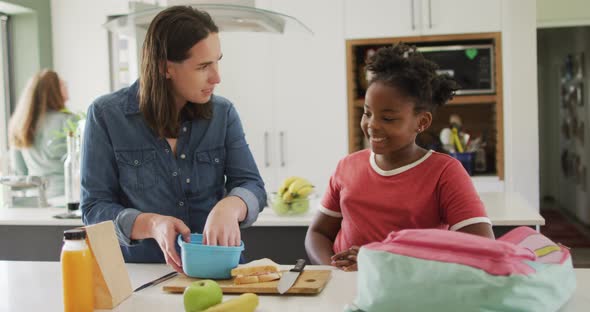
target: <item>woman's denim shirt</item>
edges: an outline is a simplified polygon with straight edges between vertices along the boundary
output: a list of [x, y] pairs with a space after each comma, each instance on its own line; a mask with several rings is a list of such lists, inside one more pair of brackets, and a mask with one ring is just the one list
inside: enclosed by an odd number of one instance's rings
[[217, 96], [212, 97], [212, 118], [182, 122], [177, 140], [176, 157], [164, 138], [159, 138], [148, 126], [139, 110], [138, 101], [138, 85], [136, 81], [132, 86], [99, 98], [89, 107], [82, 146], [81, 205], [84, 224], [93, 224], [107, 220], [113, 220], [126, 262], [165, 262], [162, 252], [153, 238], [137, 241], [130, 239], [133, 224], [137, 216], [143, 212], [156, 213], [175, 217], [183, 221], [194, 232], [202, 233], [208, 215], [216, 203], [227, 196], [238, 196], [247, 204], [247, 217], [239, 226], [247, 227], [254, 223], [267, 200], [264, 185], [246, 140], [239, 116], [232, 103], [227, 99]]

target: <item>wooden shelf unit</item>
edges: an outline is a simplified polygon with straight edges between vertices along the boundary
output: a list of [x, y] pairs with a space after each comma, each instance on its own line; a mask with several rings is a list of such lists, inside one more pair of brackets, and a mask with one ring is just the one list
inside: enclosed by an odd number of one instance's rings
[[[475, 133], [487, 133], [488, 144], [486, 148], [487, 160], [493, 162], [493, 170], [484, 174], [497, 175], [502, 181], [504, 177], [503, 106], [503, 89], [501, 32], [487, 33], [426, 36], [346, 40], [346, 49], [348, 120], [349, 153], [364, 149], [364, 136], [360, 127], [360, 119], [362, 118], [364, 101], [364, 90], [361, 86], [357, 86], [357, 76], [364, 61], [356, 58], [356, 48], [387, 46], [401, 42], [419, 45], [423, 43], [448, 42], [459, 43], [464, 42], [468, 44], [475, 41], [488, 41], [494, 44], [494, 68], [495, 90], [494, 94], [468, 95], [457, 95], [446, 105], [440, 108], [435, 114], [432, 126], [428, 132], [438, 134], [441, 128], [448, 125], [448, 114], [457, 113], [462, 117], [464, 126]], [[488, 163], [488, 168], [492, 164]]]

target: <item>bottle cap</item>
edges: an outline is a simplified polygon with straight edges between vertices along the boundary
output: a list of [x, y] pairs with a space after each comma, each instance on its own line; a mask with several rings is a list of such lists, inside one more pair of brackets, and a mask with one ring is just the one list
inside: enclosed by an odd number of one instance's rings
[[86, 238], [86, 233], [84, 229], [70, 229], [72, 230], [68, 230], [64, 231], [64, 239], [69, 240], [82, 240]]

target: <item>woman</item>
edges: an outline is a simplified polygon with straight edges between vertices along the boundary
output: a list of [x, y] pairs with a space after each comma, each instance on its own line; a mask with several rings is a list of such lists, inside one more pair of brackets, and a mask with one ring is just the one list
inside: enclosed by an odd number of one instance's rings
[[12, 167], [16, 174], [20, 175], [43, 176], [48, 178], [47, 197], [64, 196], [64, 159], [67, 149], [64, 138], [60, 138], [59, 134], [63, 129], [71, 115], [63, 112], [65, 104], [69, 97], [65, 83], [60, 79], [55, 71], [45, 69], [33, 76], [29, 81], [19, 101], [15, 111], [9, 122], [9, 140], [11, 148]]
[[218, 63], [222, 56], [218, 35], [218, 29], [208, 14], [190, 7], [176, 6], [167, 9], [158, 14], [149, 26], [143, 47], [140, 79], [131, 86], [98, 99], [89, 107], [83, 143], [81, 207], [85, 224], [90, 224], [113, 219], [126, 262], [166, 262], [179, 272], [183, 269], [174, 243], [179, 233], [188, 242], [191, 232], [203, 233], [206, 245], [236, 246], [240, 244], [240, 227], [250, 226], [265, 205], [266, 197], [263, 183], [246, 141], [240, 120], [233, 104], [226, 99], [213, 94], [214, 86], [220, 82]]

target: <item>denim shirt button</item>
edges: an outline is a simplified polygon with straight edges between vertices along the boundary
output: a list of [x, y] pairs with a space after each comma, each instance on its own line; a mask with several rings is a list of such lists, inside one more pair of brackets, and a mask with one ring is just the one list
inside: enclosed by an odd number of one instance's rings
[[182, 201], [180, 201], [179, 204], [179, 206], [184, 206], [184, 202]]
[[134, 160], [134, 165], [139, 165], [139, 161], [138, 160]]
[[186, 132], [187, 132], [187, 127], [183, 127], [183, 131]]
[[173, 176], [177, 176], [179, 174], [177, 172], [173, 172], [172, 174]]
[[181, 159], [185, 159], [186, 157], [186, 155], [185, 154], [181, 154], [180, 157]]
[[219, 163], [219, 158], [216, 158], [214, 159], [215, 163]]
[[188, 184], [191, 182], [190, 178], [187, 178], [186, 181], [187, 185]]
[[169, 153], [169, 149], [165, 149], [165, 152], [168, 153]]

